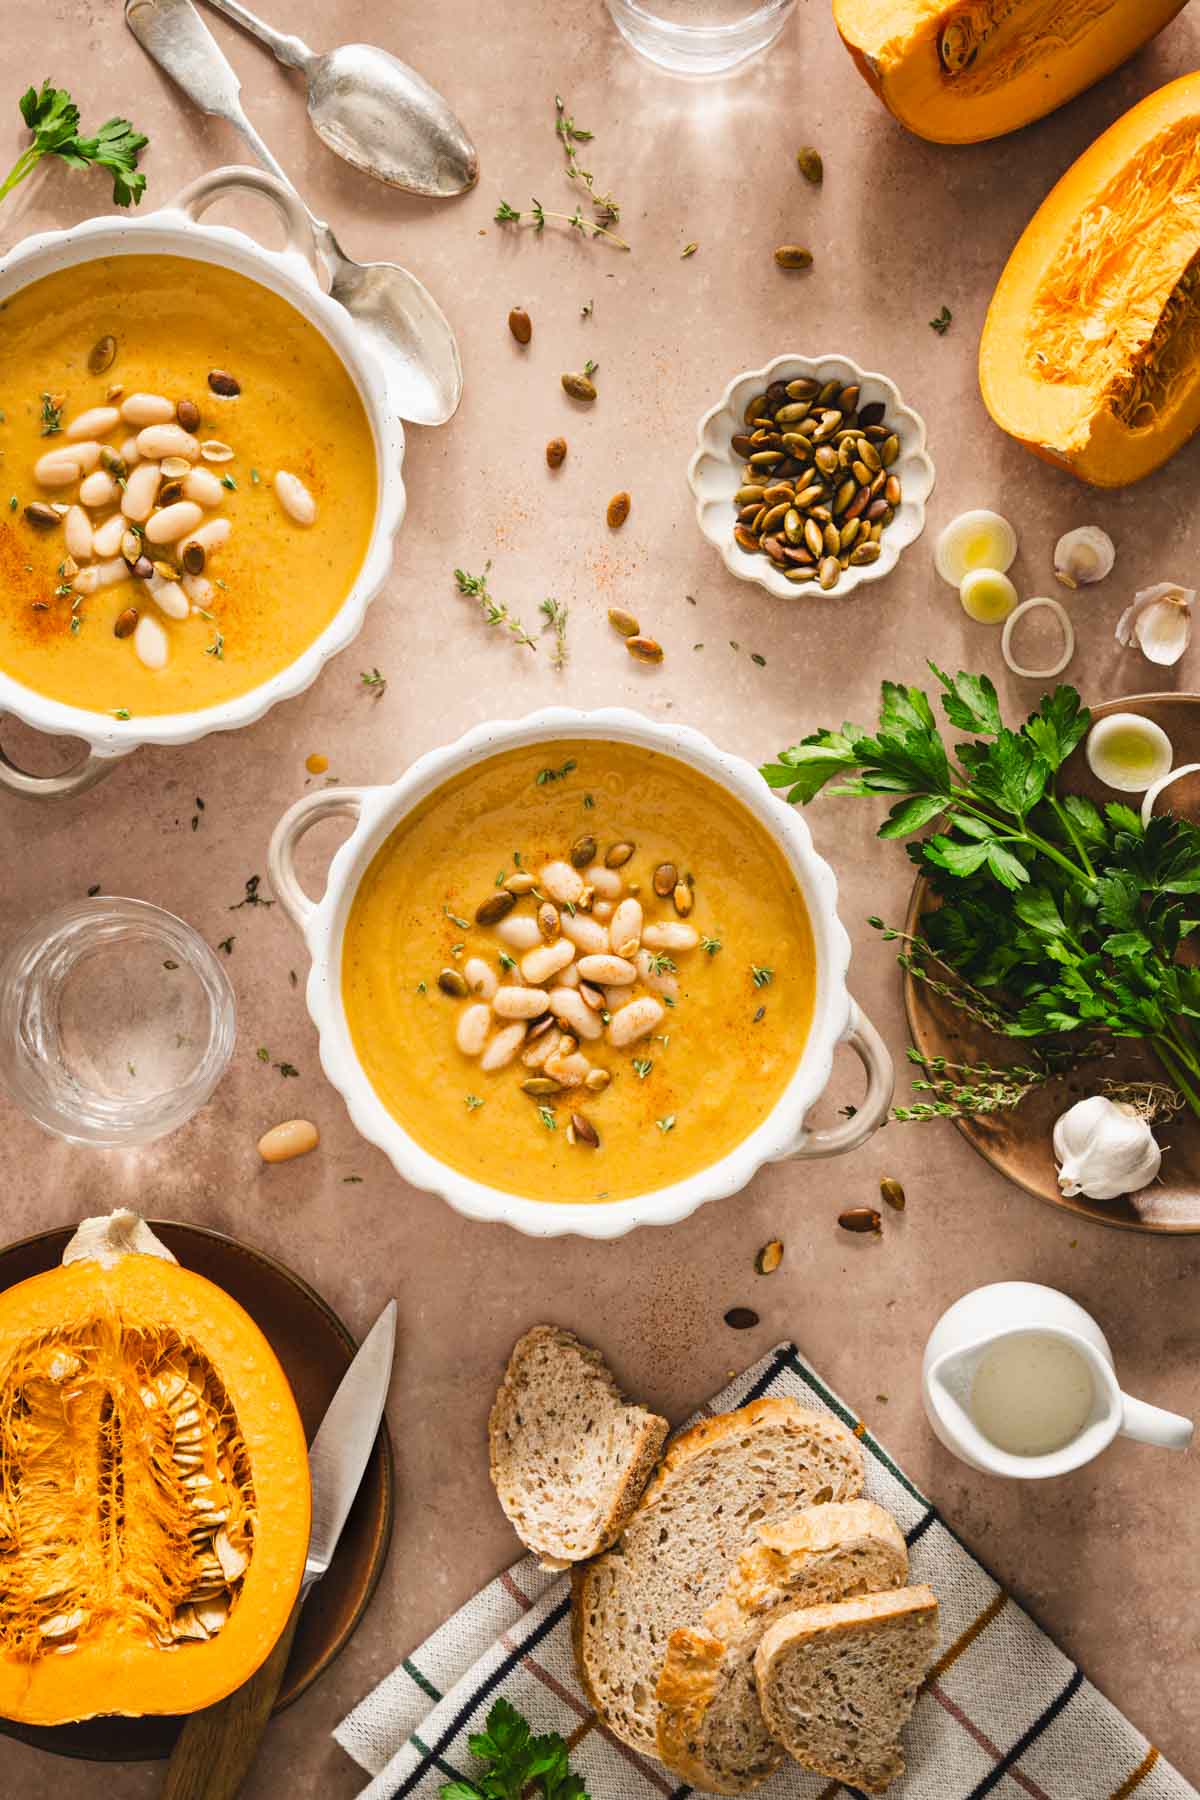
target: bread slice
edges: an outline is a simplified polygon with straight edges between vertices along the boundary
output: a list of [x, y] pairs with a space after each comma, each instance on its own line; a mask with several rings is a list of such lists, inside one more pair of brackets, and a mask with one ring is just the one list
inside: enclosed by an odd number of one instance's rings
[[564, 1568], [604, 1550], [617, 1539], [653, 1472], [668, 1430], [668, 1421], [640, 1407], [626, 1405], [602, 1356], [563, 1328], [540, 1324], [526, 1333], [515, 1346], [489, 1418], [490, 1472], [501, 1506], [524, 1542], [548, 1568]]
[[756, 1651], [755, 1666], [760, 1701], [768, 1729], [803, 1767], [869, 1793], [881, 1793], [905, 1771], [900, 1734], [912, 1711], [919, 1688], [934, 1658], [938, 1641], [938, 1602], [929, 1587], [916, 1586], [791, 1612], [769, 1627]]
[[574, 1573], [573, 1628], [576, 1658], [582, 1683], [602, 1721], [624, 1742], [653, 1756], [657, 1748], [657, 1682], [672, 1631], [701, 1626], [706, 1609], [719, 1599], [736, 1558], [753, 1543], [759, 1524], [818, 1502], [855, 1498], [862, 1489], [862, 1450], [852, 1432], [830, 1415], [811, 1411], [789, 1399], [765, 1398], [690, 1428], [673, 1441], [618, 1545]]
[[657, 1742], [660, 1761], [703, 1793], [739, 1794], [758, 1786], [783, 1760], [785, 1752], [768, 1731], [759, 1704], [754, 1671], [755, 1652], [764, 1633], [776, 1619], [797, 1609], [902, 1586], [908, 1579], [907, 1551], [901, 1531], [889, 1513], [869, 1500], [823, 1504], [759, 1527], [758, 1542], [740, 1556], [721, 1598], [706, 1612], [703, 1631], [677, 1630], [671, 1634], [658, 1686]]

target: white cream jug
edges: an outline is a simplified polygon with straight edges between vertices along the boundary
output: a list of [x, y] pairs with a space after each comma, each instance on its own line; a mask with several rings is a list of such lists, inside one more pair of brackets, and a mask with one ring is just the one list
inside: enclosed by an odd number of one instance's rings
[[1117, 1434], [1165, 1448], [1186, 1449], [1193, 1436], [1192, 1421], [1123, 1394], [1116, 1380], [1111, 1350], [1097, 1323], [1074, 1300], [1054, 1289], [1029, 1282], [1000, 1282], [977, 1289], [956, 1301], [936, 1324], [925, 1349], [922, 1377], [924, 1407], [932, 1429], [944, 1445], [973, 1468], [1017, 1479], [1040, 1479], [1077, 1469], [1105, 1449]]

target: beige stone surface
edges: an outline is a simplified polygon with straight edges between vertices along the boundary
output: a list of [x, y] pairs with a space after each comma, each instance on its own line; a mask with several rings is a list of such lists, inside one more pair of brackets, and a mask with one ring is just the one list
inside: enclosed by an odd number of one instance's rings
[[[919, 1409], [920, 1347], [941, 1309], [966, 1289], [995, 1278], [1032, 1277], [1072, 1292], [1108, 1330], [1127, 1387], [1177, 1411], [1200, 1413], [1200, 1239], [1147, 1238], [1078, 1223], [1003, 1183], [949, 1127], [891, 1127], [861, 1153], [827, 1165], [766, 1170], [743, 1195], [614, 1245], [527, 1239], [467, 1222], [404, 1184], [355, 1134], [319, 1070], [314, 1034], [288, 969], [304, 970], [303, 950], [278, 909], [231, 912], [281, 810], [304, 789], [311, 750], [347, 781], [382, 781], [472, 724], [566, 698], [690, 721], [756, 762], [818, 724], [869, 716], [880, 677], [921, 678], [925, 657], [993, 673], [1011, 707], [1037, 696], [1003, 674], [997, 634], [971, 624], [930, 570], [932, 532], [966, 505], [996, 505], [1020, 528], [1022, 594], [1048, 590], [1052, 542], [1068, 526], [1103, 519], [1120, 547], [1114, 579], [1070, 601], [1081, 650], [1070, 673], [1091, 699], [1155, 686], [1148, 666], [1116, 649], [1111, 628], [1128, 594], [1155, 578], [1195, 578], [1197, 448], [1140, 488], [1104, 498], [1028, 458], [991, 426], [978, 399], [973, 362], [989, 292], [1016, 235], [1059, 172], [1130, 103], [1200, 60], [1200, 18], [1184, 16], [1127, 67], [1050, 119], [1001, 142], [952, 152], [907, 137], [877, 105], [838, 46], [825, 0], [805, 0], [770, 58], [723, 84], [689, 88], [639, 63], [616, 37], [598, 0], [445, 7], [275, 0], [276, 17], [321, 43], [374, 38], [410, 59], [452, 98], [478, 138], [484, 174], [474, 195], [440, 207], [392, 194], [342, 166], [307, 131], [301, 86], [219, 22], [257, 123], [351, 253], [394, 255], [427, 281], [458, 329], [468, 381], [462, 410], [448, 430], [412, 432], [406, 469], [411, 504], [391, 580], [361, 636], [309, 693], [248, 730], [170, 753], [138, 753], [86, 798], [50, 809], [0, 798], [0, 936], [94, 883], [172, 907], [215, 942], [232, 930], [240, 1031], [237, 1059], [210, 1107], [178, 1136], [140, 1154], [106, 1156], [54, 1144], [8, 1106], [0, 1107], [0, 1231], [6, 1240], [120, 1202], [231, 1231], [290, 1260], [361, 1331], [393, 1293], [402, 1319], [392, 1407], [400, 1496], [391, 1560], [368, 1618], [335, 1668], [270, 1731], [247, 1795], [352, 1796], [360, 1776], [328, 1736], [335, 1721], [518, 1548], [488, 1489], [484, 1419], [510, 1343], [535, 1319], [560, 1321], [606, 1349], [629, 1390], [675, 1419], [773, 1342], [790, 1335], [868, 1420], [979, 1554], [1181, 1769], [1200, 1779], [1196, 1460], [1119, 1442], [1096, 1464], [1062, 1481], [1020, 1488], [967, 1471], [934, 1443]], [[938, 476], [928, 534], [889, 581], [847, 604], [807, 598], [785, 606], [729, 577], [695, 528], [683, 476], [698, 417], [735, 372], [786, 350], [844, 352], [891, 375], [927, 420]], [[149, 206], [238, 149], [230, 131], [190, 115], [124, 31], [116, 0], [49, 0], [36, 15], [2, 0], [10, 47], [0, 161], [17, 153], [16, 89], [48, 71], [77, 90], [90, 120], [122, 109], [151, 132]], [[902, 913], [908, 882], [903, 855], [874, 841], [869, 807], [828, 800], [810, 812], [818, 844], [837, 869], [855, 953], [851, 987], [901, 1057], [905, 1039], [895, 967], [863, 916]], [[556, 89], [595, 136], [587, 163], [623, 202], [630, 256], [553, 228], [540, 239], [493, 225], [497, 200], [573, 207], [552, 127]], [[154, 1768], [72, 1765], [0, 1740], [0, 1791], [30, 1800], [143, 1800], [158, 1790]], [[571, 666], [565, 675], [483, 627], [451, 578], [492, 558], [494, 591], [529, 619], [546, 593], [570, 604]], [[103, 180], [47, 168], [0, 211], [0, 245], [105, 206]], [[837, 1230], [840, 1207], [874, 1200], [882, 1173], [903, 1179], [909, 1206], [876, 1243]], [[264, 1170], [253, 1147], [263, 1127], [300, 1112], [321, 1124], [319, 1154]], [[667, 647], [661, 669], [636, 668], [604, 621], [610, 604], [629, 606]], [[590, 356], [599, 363], [597, 405], [575, 409], [557, 378]], [[799, 238], [814, 249], [810, 276], [778, 273], [772, 247]], [[820, 145], [828, 174], [819, 194], [796, 176], [798, 143]], [[778, 1274], [756, 1278], [752, 1256], [774, 1234], [788, 1246]], [[520, 351], [504, 325], [514, 302], [534, 318], [533, 345]], [[634, 497], [629, 524], [610, 534], [604, 504], [621, 487]], [[58, 751], [9, 726], [5, 742], [52, 767]], [[261, 1043], [302, 1071], [286, 1085], [254, 1056]], [[561, 431], [571, 451], [558, 475], [545, 469], [543, 442]], [[850, 1059], [839, 1064], [829, 1107], [856, 1098]], [[721, 1320], [733, 1304], [756, 1308], [760, 1325], [734, 1333]], [[389, 682], [376, 700], [358, 682], [376, 664]], [[943, 339], [926, 322], [946, 303], [955, 317]], [[315, 881], [333, 832], [308, 859]]]

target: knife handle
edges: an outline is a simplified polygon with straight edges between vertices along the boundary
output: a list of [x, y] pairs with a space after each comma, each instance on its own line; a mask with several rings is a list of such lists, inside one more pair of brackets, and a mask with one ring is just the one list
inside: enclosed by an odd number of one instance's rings
[[187, 1718], [172, 1750], [162, 1791], [162, 1800], [235, 1800], [254, 1762], [283, 1680], [302, 1605], [298, 1598], [285, 1628], [266, 1660], [250, 1679], [223, 1700]]

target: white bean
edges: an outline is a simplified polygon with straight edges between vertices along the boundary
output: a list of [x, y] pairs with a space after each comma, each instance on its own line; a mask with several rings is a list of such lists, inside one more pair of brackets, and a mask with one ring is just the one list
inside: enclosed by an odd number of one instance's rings
[[625, 898], [616, 908], [609, 928], [609, 937], [612, 948], [618, 954], [627, 958], [635, 955], [640, 945], [643, 923], [643, 912], [640, 902], [633, 898]]
[[531, 1020], [542, 1015], [547, 1010], [547, 997], [543, 989], [533, 987], [500, 985], [492, 999], [492, 1007], [498, 1018]]
[[590, 1008], [576, 990], [560, 986], [551, 989], [548, 997], [551, 1011], [581, 1039], [595, 1039], [601, 1036], [603, 1025], [599, 1015]]
[[89, 570], [83, 571], [76, 579], [76, 587], [84, 575], [95, 575], [95, 587], [104, 588], [116, 585], [129, 578], [129, 567], [121, 555], [104, 561], [92, 564]]
[[125, 422], [140, 428], [156, 424], [162, 424], [175, 419], [175, 405], [164, 396], [138, 392], [128, 396], [121, 402], [120, 413]]
[[540, 944], [542, 940], [536, 919], [526, 913], [507, 917], [499, 922], [496, 928], [497, 936], [510, 948], [520, 952], [528, 951]]
[[542, 945], [531, 950], [522, 957], [520, 966], [522, 975], [526, 981], [533, 983], [543, 983], [574, 959], [576, 946], [568, 940], [560, 938], [555, 943]]
[[694, 948], [699, 941], [699, 935], [695, 928], [689, 924], [677, 921], [667, 921], [646, 925], [642, 933], [642, 943], [651, 949], [672, 950], [684, 950]]
[[664, 1008], [658, 1000], [648, 996], [641, 996], [615, 1014], [608, 1027], [608, 1039], [613, 1048], [623, 1048], [650, 1034], [664, 1016]]
[[608, 900], [615, 900], [619, 898], [623, 889], [622, 879], [618, 871], [610, 869], [602, 864], [592, 864], [584, 872], [585, 883], [593, 888], [594, 893]]
[[609, 934], [603, 924], [583, 913], [565, 913], [561, 920], [561, 932], [572, 941], [580, 951], [587, 953], [605, 953], [610, 947]]
[[66, 427], [64, 435], [69, 441], [106, 436], [119, 425], [121, 414], [114, 406], [99, 406], [88, 410], [78, 416]]
[[34, 468], [35, 479], [44, 487], [59, 488], [71, 485], [78, 481], [82, 473], [82, 461], [67, 449], [58, 449], [47, 453], [38, 459]]
[[75, 593], [86, 596], [94, 594], [100, 586], [99, 571], [96, 565], [92, 565], [80, 570], [74, 578], [71, 584]]
[[199, 457], [200, 445], [195, 436], [176, 423], [158, 423], [149, 425], [138, 433], [137, 445], [140, 456], [149, 459], [160, 459], [167, 456], [181, 456], [193, 462]]
[[591, 915], [594, 919], [607, 924], [611, 919], [615, 910], [614, 902], [606, 899], [599, 899], [594, 902]]
[[90, 559], [93, 553], [93, 532], [90, 520], [82, 506], [74, 505], [68, 510], [64, 523], [64, 541], [68, 554], [77, 561]]
[[582, 875], [567, 862], [555, 861], [545, 866], [540, 873], [539, 884], [553, 900], [561, 905], [576, 904], [582, 894], [585, 885]]
[[639, 977], [643, 983], [658, 994], [667, 995], [674, 1000], [678, 997], [678, 983], [675, 974], [666, 970], [659, 971], [656, 967], [653, 953], [644, 948], [638, 952], [636, 959]]
[[168, 660], [169, 645], [166, 633], [158, 621], [148, 614], [144, 614], [139, 618], [134, 635], [134, 647], [139, 659], [146, 667], [156, 670], [163, 668]]
[[555, 1053], [559, 1042], [559, 1034], [554, 1029], [544, 1031], [522, 1054], [522, 1062], [525, 1067], [536, 1069], [541, 1068], [549, 1057]]
[[575, 1051], [567, 1054], [556, 1054], [548, 1059], [544, 1065], [544, 1071], [547, 1076], [557, 1081], [564, 1088], [575, 1088], [582, 1085], [592, 1066], [588, 1059], [579, 1052]]
[[182, 483], [182, 491], [185, 499], [195, 502], [206, 508], [212, 508], [220, 505], [226, 492], [219, 479], [207, 469], [194, 468], [184, 477]]
[[132, 469], [142, 459], [138, 450], [136, 436], [130, 436], [124, 440], [120, 447], [119, 453], [122, 459], [126, 464], [128, 469]]
[[514, 1021], [496, 1032], [484, 1049], [479, 1066], [486, 1072], [493, 1072], [504, 1068], [514, 1059], [525, 1037], [526, 1025], [524, 1021]]
[[475, 1057], [481, 1054], [486, 1043], [491, 1023], [490, 1007], [484, 1002], [468, 1005], [460, 1014], [456, 1030], [456, 1045], [464, 1055]]
[[306, 528], [314, 523], [317, 511], [316, 502], [306, 486], [292, 473], [280, 469], [274, 476], [274, 488], [284, 510], [293, 521]]
[[213, 593], [213, 584], [205, 576], [184, 573], [181, 579], [181, 585], [194, 609], [205, 609], [209, 607]]
[[[496, 993], [499, 984], [497, 974], [482, 958], [472, 957], [467, 960], [463, 966], [463, 974], [472, 993], [479, 996], [482, 1000], [490, 1002]], [[184, 576], [185, 591], [188, 591], [187, 584], [189, 578]]]
[[152, 596], [156, 604], [167, 616], [178, 619], [186, 618], [189, 614], [190, 608], [188, 599], [182, 588], [178, 583], [165, 580], [155, 573], [145, 578], [144, 585]]
[[[186, 543], [196, 543], [201, 545], [207, 553], [220, 547], [229, 537], [232, 529], [231, 522], [225, 517], [210, 520], [187, 533]], [[181, 552], [186, 545], [181, 545]]]
[[636, 979], [637, 971], [634, 963], [614, 954], [598, 955], [587, 955], [580, 959], [579, 970], [582, 978], [592, 984], [603, 987], [631, 985]]
[[98, 468], [82, 480], [80, 487], [79, 497], [82, 505], [89, 507], [102, 507], [114, 503], [120, 492], [117, 483], [108, 471]]
[[93, 554], [100, 557], [111, 558], [119, 552], [126, 525], [126, 519], [118, 512], [113, 514], [96, 527], [93, 533]]
[[174, 543], [192, 533], [201, 522], [203, 515], [200, 507], [193, 502], [179, 501], [151, 513], [145, 524], [145, 537], [149, 542], [159, 544]]
[[121, 510], [126, 518], [140, 523], [146, 521], [154, 507], [160, 480], [160, 472], [157, 462], [146, 461], [138, 464], [129, 474], [121, 503]]
[[577, 967], [572, 963], [557, 973], [557, 979], [561, 985], [574, 988], [579, 986], [580, 978]]
[[603, 990], [606, 1008], [610, 1014], [616, 1012], [632, 1002], [636, 990], [631, 986], [623, 987], [608, 987]]

